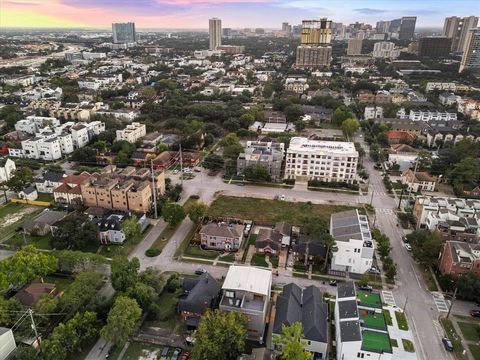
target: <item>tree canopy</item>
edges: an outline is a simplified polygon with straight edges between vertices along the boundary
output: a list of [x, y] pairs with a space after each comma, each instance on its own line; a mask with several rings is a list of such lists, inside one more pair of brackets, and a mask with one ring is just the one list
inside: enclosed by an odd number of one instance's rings
[[206, 214], [208, 210], [208, 205], [202, 202], [199, 201], [189, 202], [188, 204], [185, 208], [185, 210], [189, 217], [194, 223], [198, 223]]
[[304, 347], [308, 344], [303, 338], [303, 328], [302, 323], [296, 322], [289, 326], [283, 324], [281, 330], [281, 335], [274, 336], [273, 340], [275, 344], [276, 348], [280, 349], [279, 352], [279, 358], [283, 360], [306, 360], [311, 359], [312, 355], [309, 351], [304, 351]]
[[142, 311], [135, 299], [132, 299], [126, 296], [118, 296], [115, 301], [108, 315], [107, 324], [102, 329], [100, 333], [104, 339], [118, 345], [123, 345], [136, 330], [138, 326], [138, 322], [141, 316]]
[[162, 216], [166, 222], [167, 222], [173, 227], [180, 223], [185, 217], [186, 216], [184, 208], [180, 205], [175, 203], [167, 203], [162, 209]]
[[53, 246], [58, 249], [83, 250], [93, 243], [98, 243], [98, 227], [89, 220], [87, 216], [77, 214], [74, 216], [69, 216], [62, 220], [61, 224], [53, 231], [53, 236], [51, 241]]

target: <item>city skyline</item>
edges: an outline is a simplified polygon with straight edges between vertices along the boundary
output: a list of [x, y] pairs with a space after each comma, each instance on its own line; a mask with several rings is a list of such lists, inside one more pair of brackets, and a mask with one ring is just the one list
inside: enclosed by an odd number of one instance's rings
[[[339, 0], [332, 7], [332, 2], [321, 0], [144, 0], [137, 1], [125, 0], [114, 1], [109, 0], [0, 0], [1, 7], [0, 18], [1, 27], [11, 27], [70, 28], [75, 27], [108, 29], [113, 22], [135, 22], [138, 28], [161, 29], [208, 29], [208, 19], [212, 17], [221, 18], [225, 27], [239, 28], [248, 27], [280, 28], [283, 21], [298, 25], [302, 19], [327, 17], [335, 22], [352, 23], [356, 21], [370, 23], [374, 25], [376, 21], [393, 19], [405, 16], [417, 16], [417, 28], [426, 27], [442, 28], [445, 17], [454, 15], [459, 16], [479, 15], [480, 9], [477, 2], [472, 0], [455, 1], [455, 9], [451, 9], [447, 0], [426, 0], [422, 2], [407, 0], [392, 3], [378, 0], [357, 1], [353, 0]], [[93, 11], [96, 15], [91, 17]]]

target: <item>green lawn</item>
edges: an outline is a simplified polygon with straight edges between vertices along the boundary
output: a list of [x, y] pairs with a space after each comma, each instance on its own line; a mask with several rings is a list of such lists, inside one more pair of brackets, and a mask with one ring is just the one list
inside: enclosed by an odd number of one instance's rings
[[251, 265], [255, 266], [264, 267], [268, 268], [268, 265], [265, 259], [264, 255], [256, 254], [254, 254], [251, 261]]
[[362, 309], [359, 309], [359, 311], [360, 319], [364, 321], [365, 327], [382, 330], [386, 330], [387, 328], [385, 321], [385, 319], [382, 312], [373, 314], [373, 315]]
[[55, 284], [56, 288], [61, 291], [63, 291], [75, 280], [72, 278], [59, 277], [57, 276], [50, 275], [45, 277], [44, 276], [43, 281], [46, 283], [51, 283]]
[[232, 263], [235, 261], [235, 254], [232, 253], [221, 257], [220, 258], [219, 260], [222, 261]]
[[368, 292], [360, 290], [358, 290], [357, 293], [357, 299], [359, 300], [360, 304], [366, 306], [376, 308], [382, 308], [382, 304], [380, 296], [378, 293]]
[[6, 205], [1, 207], [0, 208], [0, 220], [4, 218], [6, 216], [17, 212], [22, 209], [25, 205], [22, 204], [12, 203], [11, 202]]
[[229, 217], [238, 218], [246, 220], [254, 220], [260, 222], [272, 222], [270, 223], [285, 221], [293, 225], [301, 226], [304, 215], [311, 215], [319, 218], [327, 224], [329, 223], [331, 214], [346, 210], [353, 209], [353, 207], [334, 205], [321, 205], [297, 202], [291, 202], [242, 197], [219, 196], [211, 205], [209, 211], [209, 216], [218, 217]]
[[471, 353], [472, 353], [474, 360], [480, 360], [480, 345], [477, 345], [472, 344], [468, 345], [469, 348]]
[[399, 311], [395, 311], [395, 315], [398, 325], [399, 329], [403, 330], [407, 330], [409, 329], [406, 317], [404, 313]]
[[364, 330], [362, 334], [362, 350], [375, 352], [379, 353], [384, 352], [391, 353], [392, 351], [389, 336], [386, 334], [373, 331]]
[[51, 237], [50, 235], [40, 236], [34, 236], [26, 235], [24, 236], [22, 232], [16, 232], [13, 236], [8, 239], [5, 243], [15, 248], [18, 248], [26, 244], [31, 244], [39, 249], [44, 249], [48, 250], [52, 249], [50, 242]]
[[479, 324], [464, 322], [457, 322], [457, 323], [460, 328], [462, 333], [465, 340], [470, 341], [476, 342], [480, 341], [480, 326]]
[[406, 339], [402, 339], [403, 346], [405, 350], [405, 351], [410, 352], [415, 352], [414, 346], [412, 342], [410, 340]]
[[460, 340], [459, 336], [453, 326], [451, 320], [445, 318], [441, 318], [440, 321], [445, 331], [446, 335], [452, 342], [455, 354], [456, 354], [457, 359], [467, 359], [467, 355], [463, 355], [464, 348], [462, 343]]
[[38, 196], [37, 201], [51, 202], [55, 199], [54, 198], [53, 194], [42, 193], [38, 193]]
[[151, 248], [162, 250], [167, 245], [168, 241], [173, 235], [176, 231], [180, 224], [176, 225], [178, 226], [172, 227], [169, 225], [163, 230], [155, 241], [152, 245]]
[[[16, 234], [15, 231], [18, 227], [22, 226], [25, 221], [32, 218], [42, 211], [44, 209], [39, 207], [34, 207], [27, 205], [13, 203], [9, 203], [6, 205], [0, 207], [0, 241], [5, 240]], [[15, 213], [17, 218], [14, 223], [12, 217]], [[23, 212], [23, 216], [17, 213]], [[8, 220], [8, 224], [3, 223]]]
[[214, 259], [220, 255], [220, 252], [213, 250], [205, 250], [201, 248], [201, 247], [197, 245], [189, 244], [187, 248], [185, 250], [183, 254], [184, 255], [188, 257], [195, 257], [200, 258], [209, 259], [213, 260]]
[[392, 326], [393, 324], [393, 323], [390, 311], [388, 310], [383, 310], [384, 317], [387, 325]]
[[248, 245], [255, 245], [255, 244], [258, 234], [251, 233], [248, 240]]
[[398, 349], [398, 341], [395, 339], [390, 339], [390, 342], [392, 347], [397, 347]]
[[181, 288], [171, 293], [165, 290], [160, 296], [157, 303], [160, 307], [159, 315], [158, 319], [161, 321], [176, 321], [175, 316], [176, 308], [178, 301], [179, 296], [184, 292]]
[[269, 258], [273, 268], [278, 268], [279, 261], [279, 257], [277, 256], [270, 256], [270, 258]]

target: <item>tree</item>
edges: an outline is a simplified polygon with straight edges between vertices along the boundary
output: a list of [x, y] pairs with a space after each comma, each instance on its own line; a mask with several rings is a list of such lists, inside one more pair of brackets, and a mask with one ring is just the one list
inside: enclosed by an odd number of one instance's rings
[[141, 235], [141, 227], [137, 220], [136, 216], [132, 216], [126, 220], [123, 221], [121, 225], [121, 229], [124, 233], [127, 241], [129, 240], [135, 242], [136, 242], [140, 239]]
[[415, 231], [407, 235], [407, 238], [413, 249], [412, 253], [417, 260], [421, 263], [427, 266], [431, 266], [436, 264], [441, 249], [442, 243], [442, 235], [436, 232], [431, 232], [427, 230], [421, 230], [419, 231]]
[[302, 115], [305, 115], [301, 106], [297, 104], [291, 104], [284, 109], [284, 113], [288, 122], [295, 122], [299, 120]]
[[431, 152], [422, 150], [418, 152], [417, 159], [417, 170], [420, 171], [426, 171], [430, 169], [432, 165], [432, 156]]
[[72, 312], [84, 310], [92, 301], [93, 299], [98, 298], [98, 291], [104, 284], [102, 277], [99, 273], [91, 272], [84, 272], [77, 276], [72, 284], [70, 284], [61, 297], [59, 301], [59, 308], [63, 311], [67, 311]]
[[191, 202], [186, 205], [185, 210], [189, 217], [194, 223], [198, 223], [206, 214], [208, 210], [208, 206], [204, 203], [199, 201], [194, 201], [196, 202]]
[[124, 256], [115, 256], [112, 261], [111, 266], [111, 280], [113, 288], [117, 291], [122, 292], [126, 292], [136, 284], [138, 280], [138, 273], [140, 268], [140, 264], [139, 259], [135, 257], [130, 260]]
[[196, 332], [194, 334], [195, 343], [191, 353], [191, 360], [202, 360], [207, 359], [226, 360], [235, 359], [244, 351], [245, 345], [245, 339], [247, 334], [245, 317], [241, 313], [233, 311], [227, 313], [217, 310], [211, 311], [207, 311], [202, 317]]
[[274, 89], [273, 84], [271, 80], [270, 80], [266, 82], [263, 89], [263, 97], [268, 99], [269, 98], [272, 96]]
[[59, 324], [42, 344], [41, 349], [41, 357], [45, 359], [52, 359], [63, 360], [68, 358], [72, 355], [81, 351], [92, 341], [97, 338], [99, 330], [99, 322], [97, 319], [97, 314], [94, 312], [88, 311], [82, 314], [78, 313], [71, 319], [65, 323]]
[[184, 208], [180, 205], [175, 203], [168, 203], [163, 207], [162, 212], [162, 217], [163, 217], [165, 221], [169, 223], [171, 227], [174, 227], [182, 221], [185, 217], [186, 216]]
[[123, 166], [127, 166], [129, 163], [129, 157], [124, 151], [120, 150], [115, 157], [113, 161], [115, 165]]
[[343, 121], [341, 126], [342, 130], [347, 137], [348, 138], [349, 138], [359, 129], [360, 125], [358, 121], [356, 119], [352, 118], [349, 118]]
[[163, 292], [165, 285], [166, 282], [159, 270], [153, 267], [148, 267], [147, 269], [139, 274], [139, 281], [151, 287], [156, 291], [157, 295], [159, 295]]
[[224, 161], [222, 157], [216, 154], [210, 153], [211, 154], [207, 155], [202, 164], [204, 168], [214, 171], [222, 169], [224, 165]]
[[270, 176], [268, 168], [265, 166], [260, 164], [256, 164], [246, 168], [244, 172], [245, 177], [248, 181], [259, 182], [267, 182], [271, 181], [271, 176]]
[[470, 156], [462, 159], [461, 161], [454, 165], [453, 169], [447, 172], [447, 175], [455, 189], [462, 185], [468, 181], [477, 181], [480, 177], [480, 162], [476, 159]]
[[23, 168], [18, 169], [14, 172], [13, 177], [9, 179], [6, 183], [7, 186], [13, 191], [17, 193], [18, 193], [24, 189], [28, 185], [33, 181], [33, 173], [31, 169], [26, 167], [21, 167]]
[[156, 92], [154, 88], [150, 86], [145, 86], [140, 89], [139, 90], [139, 99], [144, 101], [146, 102], [150, 102], [154, 100], [156, 96]]
[[312, 355], [309, 351], [304, 351], [304, 347], [308, 344], [303, 338], [303, 327], [300, 322], [296, 322], [289, 326], [282, 324], [281, 334], [273, 337], [275, 338], [273, 340], [277, 348], [277, 345], [280, 350], [279, 358], [283, 360], [306, 360], [311, 359]]
[[365, 272], [364, 275], [363, 273], [359, 282], [360, 285], [364, 286], [369, 284], [371, 280], [371, 277], [369, 272]]
[[136, 331], [140, 317], [141, 317], [142, 311], [136, 300], [125, 296], [118, 296], [115, 301], [108, 315], [107, 324], [102, 329], [100, 333], [104, 339], [118, 345], [123, 345], [134, 332]]
[[0, 325], [4, 327], [12, 327], [18, 319], [18, 312], [22, 311], [23, 307], [15, 297], [11, 297], [10, 299], [6, 299], [4, 296], [0, 296]]
[[55, 271], [57, 267], [57, 259], [48, 253], [40, 252], [32, 245], [27, 245], [22, 248], [14, 255], [0, 262], [0, 289], [6, 289], [10, 284], [19, 285], [23, 285], [39, 277], [43, 277]]
[[139, 305], [143, 310], [148, 311], [151, 305], [155, 303], [157, 295], [153, 288], [141, 282], [137, 282], [134, 286], [130, 287], [127, 292], [128, 296], [136, 300]]
[[87, 248], [90, 244], [98, 242], [98, 227], [93, 223], [84, 215], [78, 215], [74, 216], [69, 216], [62, 220], [61, 224], [53, 230], [53, 236], [51, 241], [54, 248], [59, 249], [82, 250]]
[[342, 105], [336, 109], [335, 110], [332, 115], [332, 121], [334, 124], [341, 125], [343, 122], [345, 120], [353, 117], [353, 115], [349, 109], [346, 106]]
[[241, 144], [239, 139], [235, 133], [229, 133], [220, 141], [220, 145], [224, 147], [231, 145]]

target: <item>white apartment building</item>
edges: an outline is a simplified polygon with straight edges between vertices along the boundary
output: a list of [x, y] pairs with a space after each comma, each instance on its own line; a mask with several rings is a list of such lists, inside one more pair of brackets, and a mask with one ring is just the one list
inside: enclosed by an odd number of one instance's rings
[[24, 157], [35, 159], [39, 159], [47, 161], [61, 160], [62, 154], [69, 154], [74, 151], [73, 142], [71, 134], [61, 134], [59, 135], [55, 134], [50, 136], [43, 136], [41, 135], [31, 139], [26, 140], [21, 142]]
[[448, 121], [457, 120], [457, 113], [455, 112], [448, 112], [416, 110], [410, 110], [409, 117], [410, 120], [417, 121], [424, 121], [426, 122], [434, 120], [441, 120]]
[[0, 158], [0, 183], [2, 183], [8, 181], [13, 175], [13, 174], [16, 170], [16, 166], [14, 161], [8, 158], [4, 159], [5, 158]]
[[139, 139], [145, 136], [146, 134], [146, 128], [145, 124], [143, 124], [136, 122], [134, 122], [128, 125], [127, 125], [125, 129], [116, 131], [116, 140], [123, 140], [127, 141], [131, 143], [134, 143]]
[[366, 106], [364, 112], [364, 119], [367, 120], [379, 118], [383, 118], [383, 108], [380, 106]]
[[105, 123], [98, 121], [95, 121], [87, 123], [75, 123], [70, 122], [66, 124], [71, 124], [69, 130], [72, 136], [74, 148], [80, 148], [85, 146], [92, 140], [93, 136], [98, 135], [105, 131]]
[[435, 90], [448, 91], [455, 92], [456, 90], [456, 84], [452, 82], [427, 82], [426, 87], [426, 92], [429, 92]]
[[368, 219], [366, 215], [360, 215], [356, 209], [332, 214], [330, 221], [330, 233], [335, 240], [337, 249], [334, 253], [332, 258], [331, 265], [332, 270], [361, 274], [369, 270], [373, 264], [374, 246], [368, 223]]
[[395, 59], [399, 56], [400, 52], [399, 50], [395, 48], [395, 44], [392, 42], [382, 41], [374, 44], [373, 57], [376, 58], [386, 58]]
[[20, 131], [27, 132], [25, 133], [33, 134], [37, 133], [41, 129], [48, 127], [56, 127], [60, 125], [60, 121], [53, 117], [29, 116], [24, 119], [19, 121], [15, 125], [15, 130]]
[[302, 137], [293, 137], [287, 150], [284, 179], [290, 179], [307, 180], [336, 181], [340, 182], [353, 183], [355, 179], [358, 159], [358, 154], [353, 143], [349, 142], [322, 141], [312, 140]]

